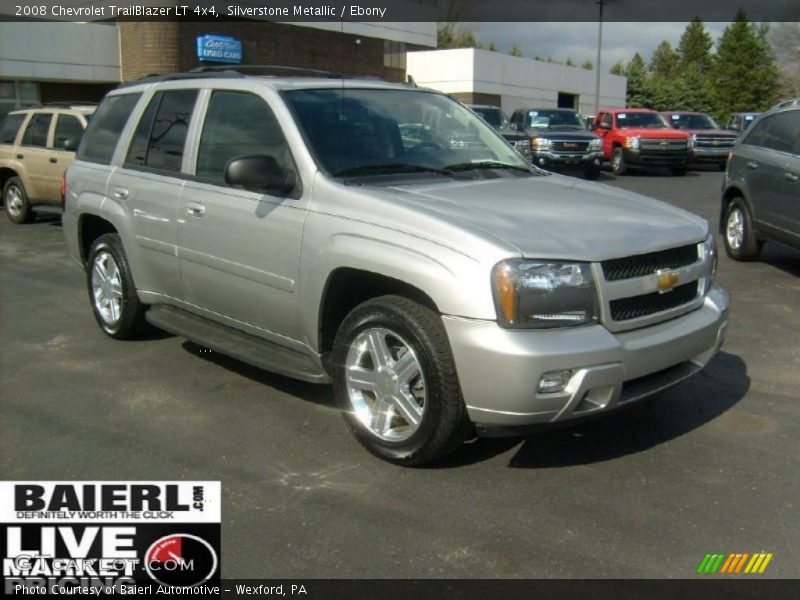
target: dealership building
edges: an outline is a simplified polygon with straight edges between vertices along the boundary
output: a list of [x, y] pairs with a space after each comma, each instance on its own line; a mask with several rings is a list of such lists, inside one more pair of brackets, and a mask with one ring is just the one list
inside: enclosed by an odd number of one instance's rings
[[[347, 75], [369, 76], [403, 82], [409, 75], [420, 85], [446, 92], [465, 102], [499, 105], [508, 111], [525, 106], [569, 106], [587, 114], [594, 111], [595, 71], [475, 49], [436, 50], [437, 30], [436, 22], [379, 23], [331, 21], [288, 23], [252, 19], [243, 21], [39, 22], [0, 22], [0, 116], [18, 107], [57, 101], [98, 101], [119, 83], [151, 74], [184, 71], [200, 66], [236, 63], [282, 65], [326, 70]], [[625, 106], [626, 78], [604, 73], [601, 84], [601, 105]]]

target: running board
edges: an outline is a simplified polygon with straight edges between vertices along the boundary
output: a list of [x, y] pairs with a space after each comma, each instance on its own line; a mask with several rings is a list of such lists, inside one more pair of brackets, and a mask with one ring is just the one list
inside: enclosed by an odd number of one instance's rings
[[314, 383], [329, 383], [330, 377], [321, 370], [311, 356], [282, 346], [168, 305], [156, 305], [150, 307], [145, 316], [147, 321], [158, 328], [258, 368], [290, 377]]

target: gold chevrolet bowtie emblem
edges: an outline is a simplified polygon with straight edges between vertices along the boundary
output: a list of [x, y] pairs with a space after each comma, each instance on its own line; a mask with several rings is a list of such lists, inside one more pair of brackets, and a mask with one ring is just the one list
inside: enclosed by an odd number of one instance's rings
[[664, 140], [660, 142], [660, 146], [663, 147], [665, 147], [669, 145], [669, 144], [670, 143], [665, 140]]
[[678, 282], [679, 276], [677, 272], [673, 271], [656, 271], [657, 279], [657, 285], [659, 292], [666, 292], [672, 290]]

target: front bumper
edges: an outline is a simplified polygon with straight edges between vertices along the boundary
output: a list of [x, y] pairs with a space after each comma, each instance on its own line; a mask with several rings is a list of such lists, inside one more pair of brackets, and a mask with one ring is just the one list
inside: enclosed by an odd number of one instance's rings
[[641, 151], [635, 151], [627, 148], [623, 148], [623, 155], [627, 164], [639, 166], [656, 166], [679, 167], [688, 166], [692, 160], [693, 156], [693, 152], [689, 151], [677, 152], [667, 152], [661, 153], [649, 150]]
[[693, 159], [695, 162], [712, 163], [726, 163], [731, 148], [716, 148], [696, 147], [693, 152]]
[[598, 168], [602, 165], [603, 159], [602, 151], [590, 152], [582, 154], [560, 154], [547, 151], [533, 150], [530, 159], [532, 163], [543, 168], [554, 171], [565, 170], [586, 170], [594, 167]]
[[[695, 311], [656, 325], [614, 334], [601, 325], [552, 330], [507, 330], [490, 321], [481, 321], [445, 316], [443, 321], [449, 337], [468, 413], [480, 432], [486, 429], [500, 430], [545, 423], [553, 423], [607, 411], [666, 389], [702, 369], [713, 357], [723, 342], [728, 321], [729, 293], [715, 283], [701, 307]], [[543, 373], [571, 368], [572, 377], [563, 392], [539, 393], [536, 388]]]

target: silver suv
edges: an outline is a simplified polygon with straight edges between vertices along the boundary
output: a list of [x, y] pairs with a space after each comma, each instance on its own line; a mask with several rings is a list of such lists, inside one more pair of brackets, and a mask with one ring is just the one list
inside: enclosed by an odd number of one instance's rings
[[71, 255], [84, 267], [92, 310], [102, 330], [115, 339], [139, 334], [144, 321], [264, 369], [320, 384], [332, 382], [347, 425], [366, 448], [384, 460], [416, 466], [446, 455], [470, 436], [518, 433], [535, 424], [558, 422], [615, 409], [671, 386], [705, 367], [722, 343], [728, 319], [728, 293], [714, 281], [717, 254], [706, 220], [645, 197], [544, 172], [530, 165], [475, 113], [437, 91], [368, 80], [248, 76], [227, 72], [186, 74], [145, 79], [109, 93], [90, 124], [67, 176], [63, 228]]

